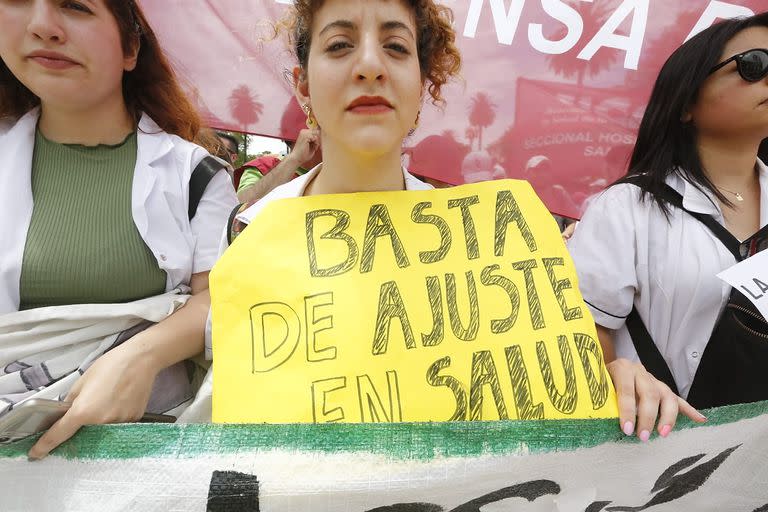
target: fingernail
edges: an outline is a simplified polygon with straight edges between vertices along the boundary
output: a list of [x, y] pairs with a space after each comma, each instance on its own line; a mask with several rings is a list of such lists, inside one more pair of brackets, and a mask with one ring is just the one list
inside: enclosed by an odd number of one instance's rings
[[36, 456], [30, 455], [28, 455], [28, 460], [29, 462], [33, 462], [39, 460], [40, 460], [40, 458]]
[[650, 432], [647, 430], [642, 430], [639, 435], [639, 439], [644, 442], [648, 441], [650, 437]]
[[667, 437], [671, 431], [672, 430], [672, 426], [667, 424], [662, 426], [659, 431], [659, 435], [662, 437]]
[[633, 422], [629, 421], [628, 421], [623, 425], [623, 430], [624, 434], [628, 436], [632, 435], [634, 430], [634, 426]]
[[700, 413], [699, 414], [700, 418], [705, 421], [708, 419], [707, 417]]

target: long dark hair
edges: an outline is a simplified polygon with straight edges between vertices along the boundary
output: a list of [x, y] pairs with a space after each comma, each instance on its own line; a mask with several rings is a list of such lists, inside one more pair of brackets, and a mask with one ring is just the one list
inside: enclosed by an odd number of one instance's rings
[[[149, 23], [135, 0], [105, 0], [105, 4], [116, 20], [120, 34], [123, 51], [127, 54], [140, 45], [135, 70], [123, 74], [123, 94], [127, 108], [137, 124], [142, 113], [148, 114], [164, 131], [196, 143], [213, 152], [220, 145], [210, 131], [202, 128], [200, 116], [190, 100], [186, 96]], [[17, 119], [34, 107], [40, 105], [40, 99], [19, 81], [11, 72], [4, 61], [0, 60], [0, 119], [7, 117]]]
[[729, 205], [730, 201], [714, 186], [705, 173], [697, 147], [697, 132], [694, 124], [683, 120], [690, 107], [696, 103], [701, 88], [708, 77], [712, 68], [717, 65], [728, 42], [741, 31], [754, 27], [768, 27], [768, 12], [750, 17], [726, 20], [718, 23], [701, 32], [682, 45], [671, 55], [662, 68], [656, 81], [639, 129], [638, 138], [631, 157], [627, 174], [616, 183], [626, 182], [628, 177], [642, 175], [645, 185], [640, 200], [646, 200], [650, 194], [666, 216], [670, 208], [660, 195], [668, 175], [678, 169], [686, 180], [703, 190], [709, 191], [723, 203]]

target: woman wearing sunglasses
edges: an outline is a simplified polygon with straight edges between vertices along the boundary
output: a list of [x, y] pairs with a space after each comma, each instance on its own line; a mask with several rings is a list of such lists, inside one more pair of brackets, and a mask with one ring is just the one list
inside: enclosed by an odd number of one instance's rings
[[768, 245], [768, 170], [758, 158], [758, 149], [768, 133], [768, 12], [750, 18], [724, 21], [700, 33], [674, 52], [661, 70], [642, 121], [627, 175], [599, 196], [589, 207], [568, 246], [578, 269], [581, 290], [595, 318], [604, 353], [618, 393], [622, 428], [628, 436], [634, 431], [646, 441], [658, 417], [657, 431], [664, 437], [673, 427], [679, 410], [698, 422], [705, 419], [693, 409], [768, 399], [768, 386], [762, 381], [768, 368], [768, 325], [752, 303], [716, 275]]

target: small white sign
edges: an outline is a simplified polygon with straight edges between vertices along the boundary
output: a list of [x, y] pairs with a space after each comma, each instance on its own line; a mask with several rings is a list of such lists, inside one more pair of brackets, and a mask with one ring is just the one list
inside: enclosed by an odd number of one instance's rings
[[763, 316], [764, 318], [768, 318], [768, 250], [764, 250], [729, 268], [718, 274], [717, 277], [723, 280], [738, 290], [754, 304]]

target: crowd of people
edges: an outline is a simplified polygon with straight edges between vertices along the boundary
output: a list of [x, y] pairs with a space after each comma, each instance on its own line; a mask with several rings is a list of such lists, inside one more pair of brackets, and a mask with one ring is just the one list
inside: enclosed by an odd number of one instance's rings
[[[0, 1], [0, 209], [0, 316], [22, 315], [27, 323], [36, 309], [91, 304], [145, 303], [162, 298], [163, 317], [122, 332], [109, 346], [56, 343], [42, 334], [37, 342], [18, 347], [3, 341], [0, 370], [0, 416], [31, 396], [55, 397], [72, 403], [70, 410], [31, 448], [30, 458], [42, 458], [86, 424], [136, 421], [146, 412], [169, 412], [191, 399], [199, 383], [188, 362], [203, 353], [209, 312], [208, 273], [229, 244], [269, 202], [283, 198], [369, 191], [422, 190], [432, 188], [401, 166], [403, 140], [418, 127], [422, 103], [443, 104], [442, 87], [459, 74], [461, 63], [450, 10], [433, 1], [297, 0], [279, 27], [288, 33], [297, 63], [293, 71], [296, 100], [308, 120], [289, 155], [267, 174], [248, 181], [236, 192], [227, 166], [237, 149], [204, 127], [177, 80], [136, 0]], [[648, 441], [653, 430], [668, 436], [680, 413], [703, 423], [699, 408], [768, 399], [768, 388], [760, 379], [768, 364], [768, 325], [757, 308], [715, 275], [768, 245], [768, 171], [757, 155], [768, 129], [768, 13], [749, 18], [721, 21], [689, 40], [671, 55], [656, 81], [626, 175], [594, 198], [567, 243], [575, 263], [582, 293], [594, 317], [607, 366], [618, 394], [621, 431]], [[211, 173], [200, 183], [198, 172], [205, 162]]]

